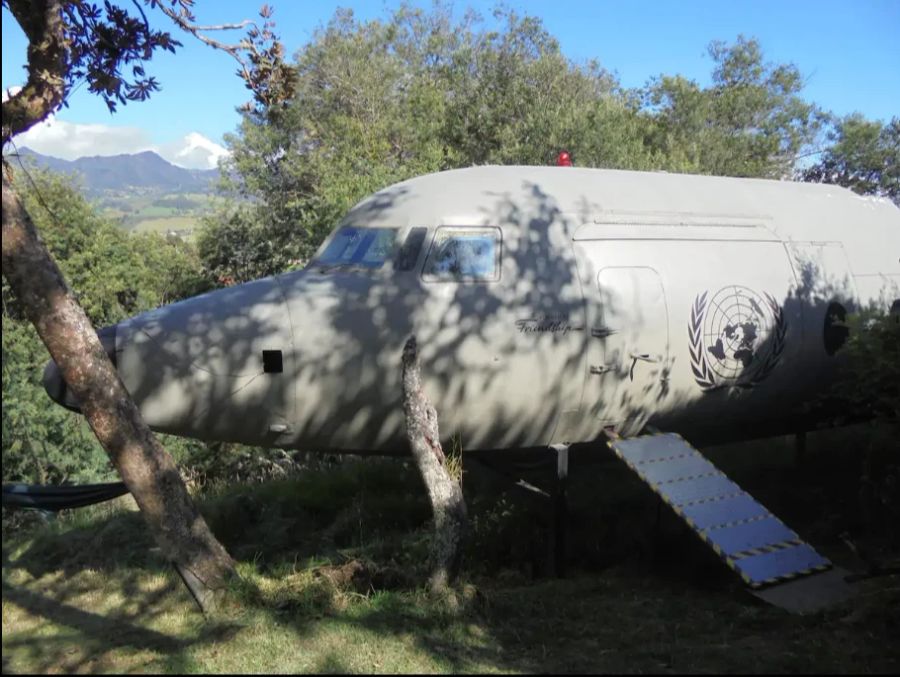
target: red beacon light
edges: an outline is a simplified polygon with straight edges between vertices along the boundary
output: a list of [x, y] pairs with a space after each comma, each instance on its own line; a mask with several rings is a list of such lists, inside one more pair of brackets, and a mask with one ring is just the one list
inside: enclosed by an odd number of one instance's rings
[[564, 150], [559, 153], [556, 164], [561, 167], [569, 167], [573, 166], [573, 164], [569, 153]]

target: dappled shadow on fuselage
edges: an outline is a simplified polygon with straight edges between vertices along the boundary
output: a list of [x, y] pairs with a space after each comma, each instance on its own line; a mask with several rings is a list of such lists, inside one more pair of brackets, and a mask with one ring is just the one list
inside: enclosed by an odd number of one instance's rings
[[[601, 420], [633, 435], [648, 422], [659, 429], [675, 431], [698, 443], [788, 432], [813, 425], [803, 410], [827, 383], [840, 357], [825, 356], [821, 335], [827, 309], [837, 300], [852, 313], [852, 280], [821, 280], [824, 271], [801, 259], [788, 265], [785, 247], [768, 242], [768, 250], [783, 258], [778, 269], [794, 270], [795, 283], [786, 293], [771, 296], [757, 271], [749, 300], [759, 312], [716, 329], [719, 336], [690, 337], [700, 363], [686, 363], [683, 347], [697, 320], [682, 299], [663, 311], [668, 327], [660, 361], [638, 362], [624, 344], [601, 353], [595, 348], [607, 339], [591, 335], [599, 316], [641, 318], [640, 309], [618, 308], [619, 296], [598, 283], [597, 268], [641, 265], [639, 253], [627, 265], [617, 262], [618, 241], [609, 240], [598, 260], [579, 260], [574, 233], [601, 208], [587, 197], [561, 206], [547, 186], [522, 180], [474, 192], [471, 203], [483, 205], [461, 219], [463, 225], [496, 227], [503, 231], [499, 281], [427, 281], [421, 273], [429, 241], [411, 270], [358, 270], [309, 268], [221, 290], [125, 321], [120, 328], [119, 371], [150, 425], [161, 431], [199, 438], [316, 451], [407, 454], [400, 384], [400, 354], [407, 339], [414, 334], [420, 347], [423, 383], [439, 414], [444, 442], [454, 436], [465, 451], [539, 448], [558, 442], [587, 442], [600, 437]], [[399, 184], [378, 193], [350, 212], [346, 222], [358, 227], [403, 227], [402, 216], [421, 199], [407, 184]], [[663, 295], [679, 285], [673, 256]], [[279, 354], [279, 370], [267, 371], [262, 354]], [[433, 212], [424, 226], [454, 225]], [[635, 241], [631, 246], [652, 253], [657, 241]], [[698, 301], [725, 289], [695, 289]], [[732, 253], [757, 244], [730, 244]], [[688, 241], [672, 251], [690, 254]], [[713, 372], [730, 361], [728, 375]], [[746, 283], [736, 272], [735, 289]]]
[[[478, 224], [501, 228], [503, 235], [500, 280], [491, 282], [428, 282], [420, 274], [428, 243], [412, 271], [303, 270], [223, 290], [148, 314], [123, 325], [119, 371], [152, 427], [175, 434], [309, 450], [406, 453], [405, 426], [401, 404], [400, 354], [407, 337], [415, 335], [420, 346], [424, 387], [440, 413], [442, 436], [456, 436], [466, 450], [546, 446], [551, 442], [563, 411], [577, 412], [583, 394], [585, 347], [591, 336], [585, 322], [584, 303], [570, 236], [587, 214], [564, 214], [539, 185], [524, 183], [509, 193], [485, 194], [492, 207], [470, 216]], [[384, 190], [349, 216], [355, 226], [384, 225], [407, 198], [402, 188]], [[265, 374], [260, 357], [262, 350], [282, 350], [283, 372]]]

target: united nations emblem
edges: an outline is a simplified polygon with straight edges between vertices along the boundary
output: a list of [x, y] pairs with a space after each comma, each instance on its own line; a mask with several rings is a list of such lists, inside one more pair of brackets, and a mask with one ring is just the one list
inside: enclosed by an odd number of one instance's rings
[[731, 386], [751, 389], [768, 376], [778, 363], [784, 350], [787, 326], [783, 310], [774, 297], [766, 293], [762, 296], [744, 286], [730, 286], [721, 289], [708, 301], [708, 291], [698, 295], [693, 305], [688, 329], [692, 370], [696, 381], [703, 389], [708, 390]]

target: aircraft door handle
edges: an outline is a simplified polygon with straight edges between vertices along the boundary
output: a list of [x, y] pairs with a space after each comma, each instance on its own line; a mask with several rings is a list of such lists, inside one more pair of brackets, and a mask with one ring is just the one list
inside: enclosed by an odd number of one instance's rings
[[604, 339], [616, 333], [615, 330], [605, 327], [593, 327], [591, 330], [591, 336], [596, 338], [600, 338]]

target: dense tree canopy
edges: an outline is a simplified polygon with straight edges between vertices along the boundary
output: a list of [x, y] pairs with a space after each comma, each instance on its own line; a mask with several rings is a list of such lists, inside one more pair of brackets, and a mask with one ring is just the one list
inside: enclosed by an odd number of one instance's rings
[[867, 120], [858, 113], [836, 121], [829, 133], [829, 138], [832, 144], [824, 150], [818, 162], [802, 172], [802, 179], [809, 181], [832, 183], [847, 187], [861, 194], [869, 194], [887, 197], [900, 206], [900, 117], [894, 117], [888, 124]]
[[658, 165], [673, 171], [731, 176], [781, 178], [789, 175], [799, 154], [814, 141], [823, 121], [823, 115], [815, 105], [805, 102], [800, 95], [803, 83], [800, 71], [793, 64], [770, 64], [765, 62], [759, 42], [740, 36], [734, 45], [716, 41], [709, 46], [709, 54], [713, 61], [712, 86], [706, 89], [680, 76], [662, 76], [653, 80], [643, 91], [650, 129], [649, 145], [655, 150]]

